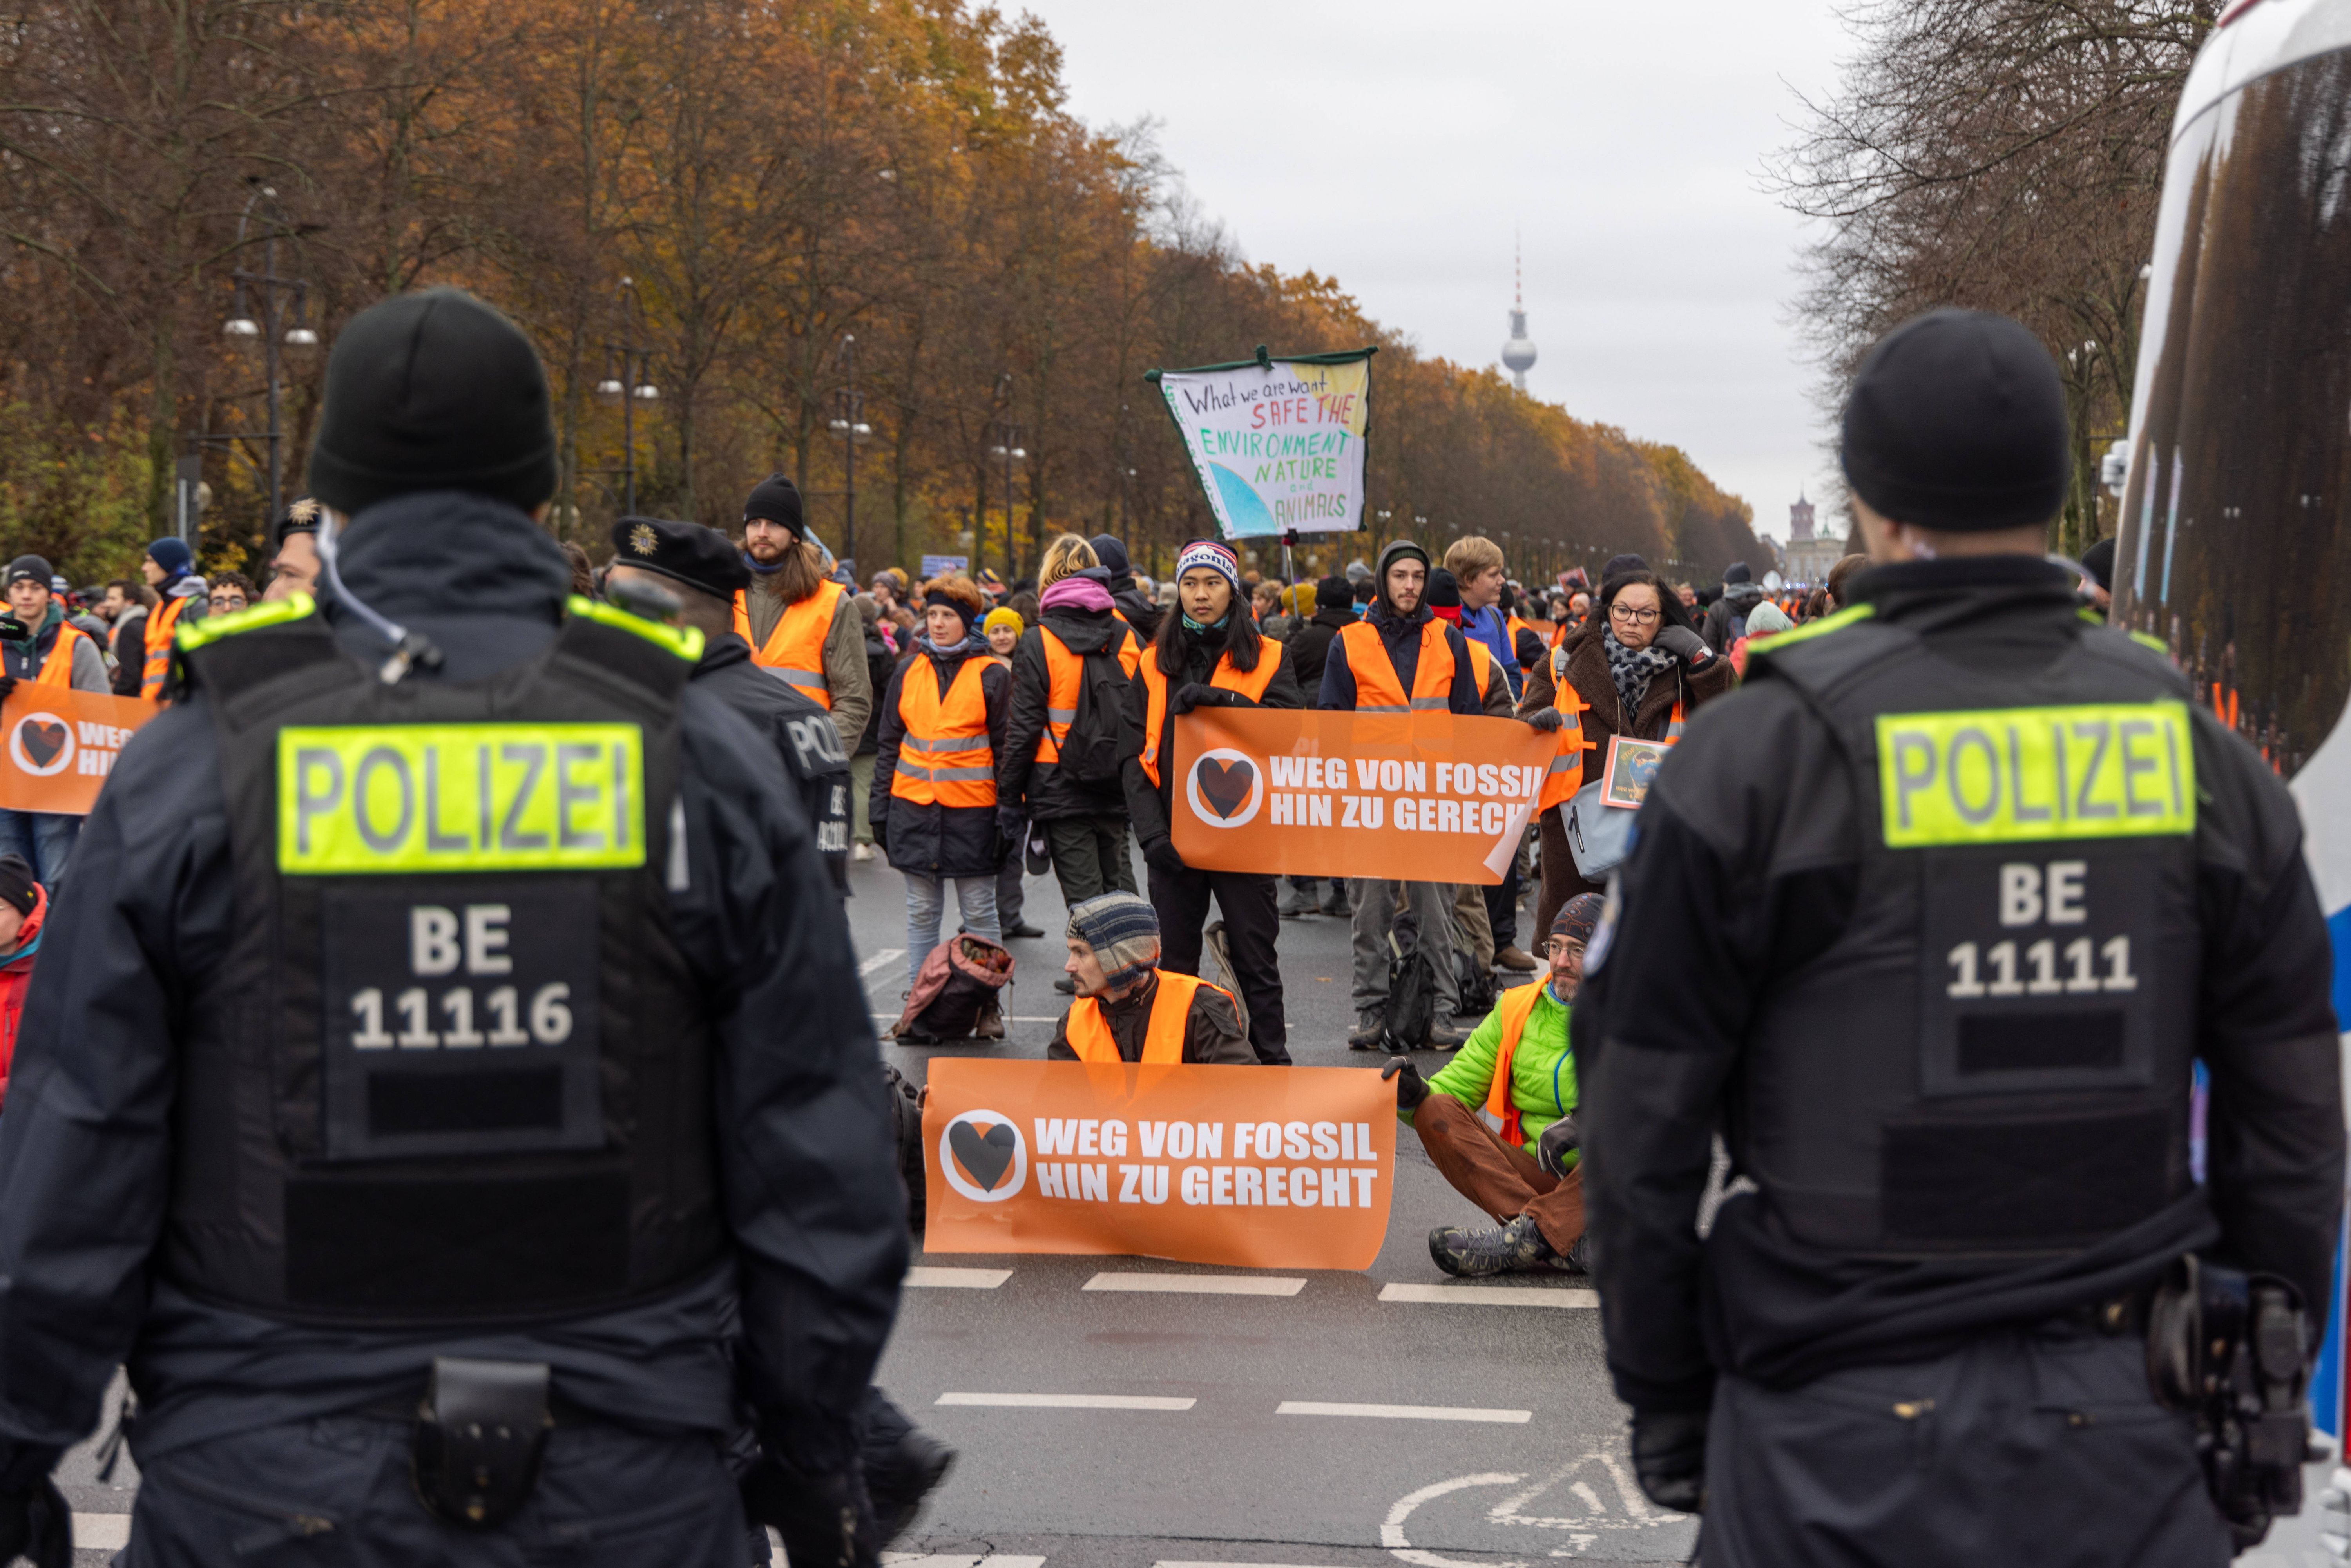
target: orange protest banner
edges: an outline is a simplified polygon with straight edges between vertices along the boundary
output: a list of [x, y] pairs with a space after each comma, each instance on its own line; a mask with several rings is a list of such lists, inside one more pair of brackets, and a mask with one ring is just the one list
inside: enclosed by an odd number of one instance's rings
[[1288, 1067], [1096, 1065], [1065, 1062], [944, 1059], [932, 1061], [924, 1119], [927, 1177], [927, 1252], [1138, 1254], [1226, 1266], [1362, 1270], [1373, 1263], [1384, 1237], [1395, 1174], [1395, 1092], [1371, 1070]]
[[0, 809], [66, 814], [88, 814], [127, 738], [158, 711], [153, 703], [21, 681], [0, 706], [0, 730], [6, 737], [0, 747]]
[[1174, 727], [1173, 843], [1186, 864], [1201, 869], [1489, 884], [1501, 881], [1534, 810], [1556, 744], [1553, 737], [1514, 720], [1436, 712], [1377, 715], [1308, 710], [1206, 708], [1177, 717]]

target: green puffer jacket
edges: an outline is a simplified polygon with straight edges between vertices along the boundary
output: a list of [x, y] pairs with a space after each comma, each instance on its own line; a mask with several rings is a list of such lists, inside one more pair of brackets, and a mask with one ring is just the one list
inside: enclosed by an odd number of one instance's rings
[[[1530, 1148], [1549, 1124], [1576, 1108], [1579, 1092], [1568, 1039], [1569, 1008], [1552, 998], [1546, 980], [1531, 1013], [1511, 1061], [1511, 1100], [1521, 1113], [1521, 1131]], [[1452, 1060], [1428, 1081], [1432, 1092], [1448, 1094], [1473, 1111], [1482, 1111], [1490, 1089], [1502, 1031], [1499, 1007], [1484, 1019]], [[1410, 1125], [1412, 1113], [1400, 1112], [1400, 1118]]]

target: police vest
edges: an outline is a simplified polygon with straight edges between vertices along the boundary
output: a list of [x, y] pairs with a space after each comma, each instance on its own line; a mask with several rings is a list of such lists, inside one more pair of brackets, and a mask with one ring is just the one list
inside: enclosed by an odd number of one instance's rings
[[68, 624], [60, 622], [52, 648], [34, 679], [37, 684], [69, 689], [72, 684], [72, 668], [77, 641], [86, 638], [86, 634]]
[[[1072, 651], [1046, 625], [1038, 629], [1047, 670], [1047, 725], [1038, 742], [1034, 758], [1038, 766], [1059, 766], [1061, 747], [1075, 719], [1081, 689], [1084, 657]], [[1131, 681], [1136, 674], [1144, 653], [1132, 629], [1122, 622], [1114, 655]]]
[[[1137, 1065], [1175, 1065], [1181, 1064], [1189, 1010], [1194, 995], [1203, 986], [1230, 997], [1222, 988], [1187, 975], [1161, 970], [1146, 1030], [1145, 1042]], [[1116, 1065], [1123, 1061], [1097, 999], [1084, 997], [1072, 1003], [1064, 1023], [1064, 1037], [1081, 1062]]]
[[[1160, 784], [1159, 747], [1167, 711], [1168, 678], [1160, 671], [1155, 649], [1141, 662], [1140, 672], [1146, 689], [1146, 726], [1139, 761], [1144, 775], [1155, 788]], [[1282, 643], [1276, 639], [1262, 638], [1256, 667], [1244, 673], [1233, 663], [1229, 650], [1220, 654], [1208, 684], [1213, 687], [1239, 694], [1253, 703], [1259, 703], [1280, 664]]]
[[944, 695], [939, 692], [933, 663], [919, 653], [907, 665], [900, 681], [899, 716], [904, 726], [890, 793], [916, 804], [964, 808], [993, 807], [996, 803], [994, 767], [983, 680], [993, 661], [986, 657], [966, 657]]
[[162, 600], [155, 608], [148, 612], [142, 624], [143, 660], [140, 695], [152, 701], [160, 698], [170, 668], [175, 631], [188, 601], [186, 597], [172, 597]]
[[222, 962], [193, 978], [178, 1058], [174, 1180], [157, 1260], [162, 1275], [195, 1295], [267, 1315], [379, 1328], [553, 1318], [659, 1297], [716, 1266], [727, 1246], [713, 1161], [711, 1026], [704, 993], [677, 946], [668, 896], [685, 868], [679, 840], [680, 698], [702, 642], [580, 598], [545, 653], [482, 681], [382, 683], [374, 668], [343, 653], [306, 595], [188, 626], [180, 637], [181, 678], [205, 695], [217, 737], [235, 868], [235, 936]]
[[1356, 713], [1387, 713], [1448, 709], [1455, 666], [1445, 622], [1433, 618], [1422, 626], [1414, 687], [1408, 695], [1402, 687], [1378, 627], [1362, 621], [1341, 629], [1337, 636], [1346, 650], [1348, 665], [1357, 688]]
[[1974, 672], [1936, 655], [1913, 631], [1875, 621], [1865, 605], [1756, 646], [1750, 677], [1788, 681], [1831, 731], [1851, 777], [1862, 849], [1858, 885], [1847, 924], [1828, 950], [1770, 988], [1750, 1024], [1731, 1122], [1740, 1161], [1792, 1239], [1826, 1250], [1886, 1257], [1957, 1256], [1987, 1260], [2077, 1251], [2151, 1216], [2191, 1189], [2188, 1137], [2199, 946], [2194, 871], [2197, 783], [2187, 686], [2168, 664], [2116, 632], [2076, 624], [2072, 652], [2030, 677]]
[[745, 591], [734, 595], [734, 631], [753, 647], [753, 661], [829, 710], [833, 704], [823, 667], [823, 651], [834, 619], [837, 603], [846, 589], [838, 582], [825, 580], [806, 599], [786, 607], [764, 644], [754, 641]]

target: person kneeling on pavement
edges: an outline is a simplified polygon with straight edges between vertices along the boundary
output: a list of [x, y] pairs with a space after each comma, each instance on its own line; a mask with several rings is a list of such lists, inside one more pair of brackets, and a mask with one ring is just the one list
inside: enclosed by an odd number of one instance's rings
[[1114, 892], [1079, 903], [1069, 914], [1067, 972], [1075, 984], [1078, 998], [1065, 1012], [1046, 1056], [1050, 1060], [1110, 1063], [1257, 1065], [1258, 1058], [1248, 1040], [1231, 996], [1215, 984], [1156, 967], [1161, 947], [1158, 919], [1151, 903], [1134, 893]]
[[1439, 1227], [1429, 1233], [1429, 1249], [1438, 1268], [1454, 1276], [1587, 1270], [1583, 1173], [1575, 1143], [1576, 1078], [1568, 1035], [1569, 1011], [1581, 980], [1583, 956], [1603, 907], [1601, 895], [1585, 893], [1570, 901], [1554, 919], [1546, 950], [1551, 968], [1546, 979], [1506, 992], [1454, 1059], [1426, 1082], [1408, 1061], [1391, 1061], [1382, 1075], [1395, 1077], [1399, 1117], [1413, 1127], [1432, 1160], [1454, 1187], [1499, 1222], [1493, 1228]]

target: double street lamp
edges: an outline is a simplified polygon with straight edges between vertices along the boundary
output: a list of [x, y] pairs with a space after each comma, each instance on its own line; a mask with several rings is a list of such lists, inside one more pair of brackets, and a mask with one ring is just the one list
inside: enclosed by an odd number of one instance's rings
[[[262, 264], [258, 272], [241, 267], [230, 274], [235, 287], [231, 317], [222, 326], [223, 338], [233, 350], [260, 347], [264, 360], [267, 425], [260, 437], [266, 448], [266, 476], [268, 488], [268, 526], [273, 526], [284, 507], [284, 367], [287, 362], [305, 367], [315, 361], [321, 348], [321, 337], [308, 321], [307, 280], [279, 275], [277, 250], [278, 240], [314, 231], [318, 225], [294, 225], [285, 215], [273, 187], [257, 181], [238, 222], [237, 246], [243, 255], [256, 216], [262, 225]], [[206, 431], [194, 437], [199, 448], [216, 445], [236, 451], [240, 436]], [[183, 494], [181, 504], [183, 533], [193, 532], [190, 494]], [[183, 480], [183, 491], [193, 493], [195, 483]]]
[[1017, 574], [1014, 538], [1014, 465], [1029, 457], [1024, 446], [1020, 445], [1021, 428], [1010, 420], [1013, 378], [1009, 370], [1000, 375], [997, 396], [1002, 414], [989, 425], [987, 455], [1003, 462], [1005, 477], [1006, 559], [1008, 579]]
[[634, 408], [641, 403], [650, 405], [659, 401], [659, 391], [650, 379], [651, 347], [636, 340], [644, 334], [642, 304], [633, 277], [623, 276], [616, 291], [621, 322], [621, 338], [604, 341], [605, 371], [596, 388], [597, 398], [608, 406], [621, 406], [623, 415], [622, 515], [636, 513], [634, 423]]
[[844, 372], [844, 385], [836, 395], [838, 414], [828, 423], [831, 430], [843, 438], [845, 472], [843, 535], [841, 559], [859, 563], [854, 513], [856, 446], [872, 436], [872, 426], [862, 420], [862, 394], [856, 387], [855, 337], [846, 333], [841, 345], [841, 359]]

